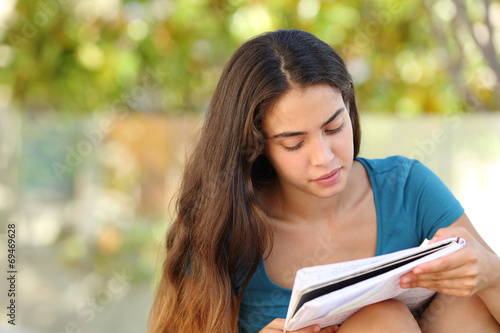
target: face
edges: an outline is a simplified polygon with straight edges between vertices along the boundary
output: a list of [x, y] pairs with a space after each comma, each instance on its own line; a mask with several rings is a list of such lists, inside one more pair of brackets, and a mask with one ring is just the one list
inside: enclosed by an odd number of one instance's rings
[[267, 139], [265, 151], [269, 160], [276, 170], [281, 190], [291, 194], [298, 194], [303, 193], [323, 198], [331, 197], [339, 193], [344, 189], [353, 161], [353, 138], [351, 121], [348, 110], [343, 101], [340, 91], [326, 85], [315, 85], [302, 89], [292, 89], [280, 98], [271, 109], [267, 111], [263, 124]]

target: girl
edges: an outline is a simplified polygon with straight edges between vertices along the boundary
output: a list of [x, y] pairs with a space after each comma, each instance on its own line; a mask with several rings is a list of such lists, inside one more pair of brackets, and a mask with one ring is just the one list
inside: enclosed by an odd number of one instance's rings
[[239, 48], [224, 69], [207, 112], [200, 139], [186, 167], [178, 202], [177, 216], [167, 235], [166, 256], [162, 276], [150, 315], [149, 332], [282, 332], [296, 270], [302, 267], [340, 262], [374, 256], [420, 245], [425, 238], [435, 241], [454, 236], [463, 237], [467, 242], [466, 247], [441, 259], [419, 266], [401, 278], [401, 288], [424, 287], [438, 292], [418, 321], [401, 302], [390, 300], [365, 307], [345, 321], [340, 328], [311, 326], [297, 332], [432, 332], [500, 332], [500, 260], [485, 243], [472, 226], [459, 203], [439, 179], [419, 162], [396, 156], [378, 160], [359, 159], [360, 129], [352, 80], [342, 60], [334, 50], [311, 34], [300, 30], [278, 30], [254, 38]]

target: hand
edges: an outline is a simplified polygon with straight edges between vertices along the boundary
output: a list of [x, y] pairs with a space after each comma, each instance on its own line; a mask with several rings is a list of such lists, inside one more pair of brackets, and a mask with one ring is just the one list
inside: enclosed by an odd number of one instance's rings
[[[259, 333], [271, 333], [282, 332], [284, 331], [285, 319], [277, 318], [261, 330]], [[338, 330], [338, 326], [331, 326], [321, 329], [319, 325], [314, 325], [292, 332], [301, 333], [334, 333]]]
[[452, 237], [460, 237], [466, 240], [466, 244], [462, 249], [438, 259], [432, 261], [415, 267], [411, 272], [402, 276], [400, 280], [400, 287], [405, 288], [421, 287], [425, 288], [449, 295], [463, 297], [468, 297], [492, 287], [498, 286], [500, 282], [500, 261], [498, 257], [483, 246], [471, 235], [467, 229], [460, 227], [447, 227], [449, 228], [439, 229], [429, 243], [434, 243], [441, 240]]

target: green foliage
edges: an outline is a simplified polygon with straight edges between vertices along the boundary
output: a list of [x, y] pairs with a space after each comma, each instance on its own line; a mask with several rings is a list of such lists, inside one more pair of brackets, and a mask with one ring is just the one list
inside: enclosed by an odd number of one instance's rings
[[[489, 24], [488, 13], [499, 10], [500, 4], [494, 0], [487, 9], [469, 1], [463, 7], [458, 1], [444, 0], [426, 2], [390, 0], [364, 1], [276, 0], [272, 1], [214, 0], [87, 1], [79, 0], [19, 0], [4, 27], [3, 42], [3, 59], [0, 51], [0, 80], [12, 101], [10, 106], [25, 111], [53, 110], [59, 112], [81, 112], [86, 113], [108, 111], [121, 107], [130, 111], [201, 112], [206, 107], [225, 62], [242, 42], [258, 33], [279, 28], [300, 28], [314, 33], [337, 49], [347, 62], [355, 80], [359, 107], [364, 111], [400, 112], [409, 115], [425, 112], [444, 112], [482, 109], [495, 110], [500, 108], [498, 55], [494, 38], [499, 35], [500, 26]], [[6, 52], [12, 55], [6, 60]]]

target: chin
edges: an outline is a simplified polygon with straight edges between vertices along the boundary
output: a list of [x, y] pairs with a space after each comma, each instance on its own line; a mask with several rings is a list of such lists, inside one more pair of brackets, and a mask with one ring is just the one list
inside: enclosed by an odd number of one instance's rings
[[340, 187], [340, 183], [335, 185], [329, 188], [326, 188], [322, 191], [314, 191], [313, 195], [319, 198], [326, 199], [334, 197], [340, 194], [344, 189], [343, 183]]

